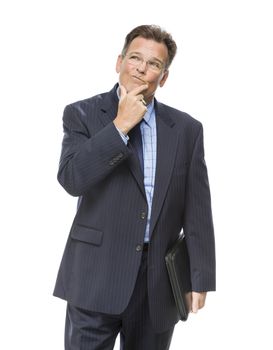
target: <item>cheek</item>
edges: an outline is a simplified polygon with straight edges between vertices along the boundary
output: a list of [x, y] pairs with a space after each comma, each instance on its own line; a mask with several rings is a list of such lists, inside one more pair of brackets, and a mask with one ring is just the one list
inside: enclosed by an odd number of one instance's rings
[[120, 74], [124, 76], [132, 74], [133, 71], [132, 68], [131, 68], [128, 66], [123, 66], [120, 71]]
[[149, 89], [147, 90], [154, 91], [155, 91], [159, 85], [160, 83], [160, 79], [156, 78], [154, 78], [149, 80], [147, 79], [149, 83]]
[[162, 76], [154, 75], [156, 74], [152, 74], [148, 77], [147, 77], [148, 79], [147, 80], [152, 84], [155, 86], [158, 86], [160, 83], [162, 79]]

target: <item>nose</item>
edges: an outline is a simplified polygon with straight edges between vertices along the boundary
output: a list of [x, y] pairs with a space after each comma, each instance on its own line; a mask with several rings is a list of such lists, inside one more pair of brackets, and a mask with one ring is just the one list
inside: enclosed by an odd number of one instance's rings
[[147, 69], [147, 65], [146, 61], [143, 60], [142, 63], [141, 61], [137, 67], [137, 71], [141, 73], [145, 73], [146, 69]]

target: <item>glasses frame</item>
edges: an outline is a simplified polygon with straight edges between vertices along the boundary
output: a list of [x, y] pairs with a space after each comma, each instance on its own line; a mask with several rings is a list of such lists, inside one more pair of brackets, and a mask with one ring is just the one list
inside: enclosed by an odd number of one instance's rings
[[[144, 64], [142, 63], [145, 63], [145, 68], [146, 66], [148, 70], [158, 73], [160, 73], [164, 70], [166, 70], [166, 65], [160, 61], [156, 59], [151, 58], [151, 59], [146, 60], [141, 56], [143, 55], [133, 52], [131, 53], [127, 53], [122, 55], [123, 58], [127, 58], [128, 62], [132, 65], [136, 67], [137, 67]], [[155, 65], [159, 65], [158, 67]]]

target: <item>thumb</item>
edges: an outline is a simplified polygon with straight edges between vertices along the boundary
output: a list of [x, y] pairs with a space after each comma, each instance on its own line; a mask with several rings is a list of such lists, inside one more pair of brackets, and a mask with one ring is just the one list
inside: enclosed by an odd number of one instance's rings
[[127, 92], [124, 86], [123, 85], [119, 85], [120, 91], [120, 99], [123, 99], [127, 94]]

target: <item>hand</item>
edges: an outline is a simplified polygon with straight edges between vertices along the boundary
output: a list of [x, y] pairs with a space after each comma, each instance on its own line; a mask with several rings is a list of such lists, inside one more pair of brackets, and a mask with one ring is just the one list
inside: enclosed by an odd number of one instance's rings
[[147, 108], [142, 101], [144, 96], [140, 93], [148, 88], [148, 84], [144, 84], [137, 87], [131, 91], [127, 93], [125, 87], [120, 84], [120, 99], [118, 108], [118, 112], [116, 118], [114, 119], [114, 123], [117, 128], [126, 135], [135, 125], [139, 123], [145, 114], [147, 110]]
[[192, 291], [194, 292], [191, 293], [191, 312], [196, 313], [197, 313], [199, 309], [203, 308], [205, 304], [206, 294], [208, 293], [204, 292], [200, 292], [202, 293]]

